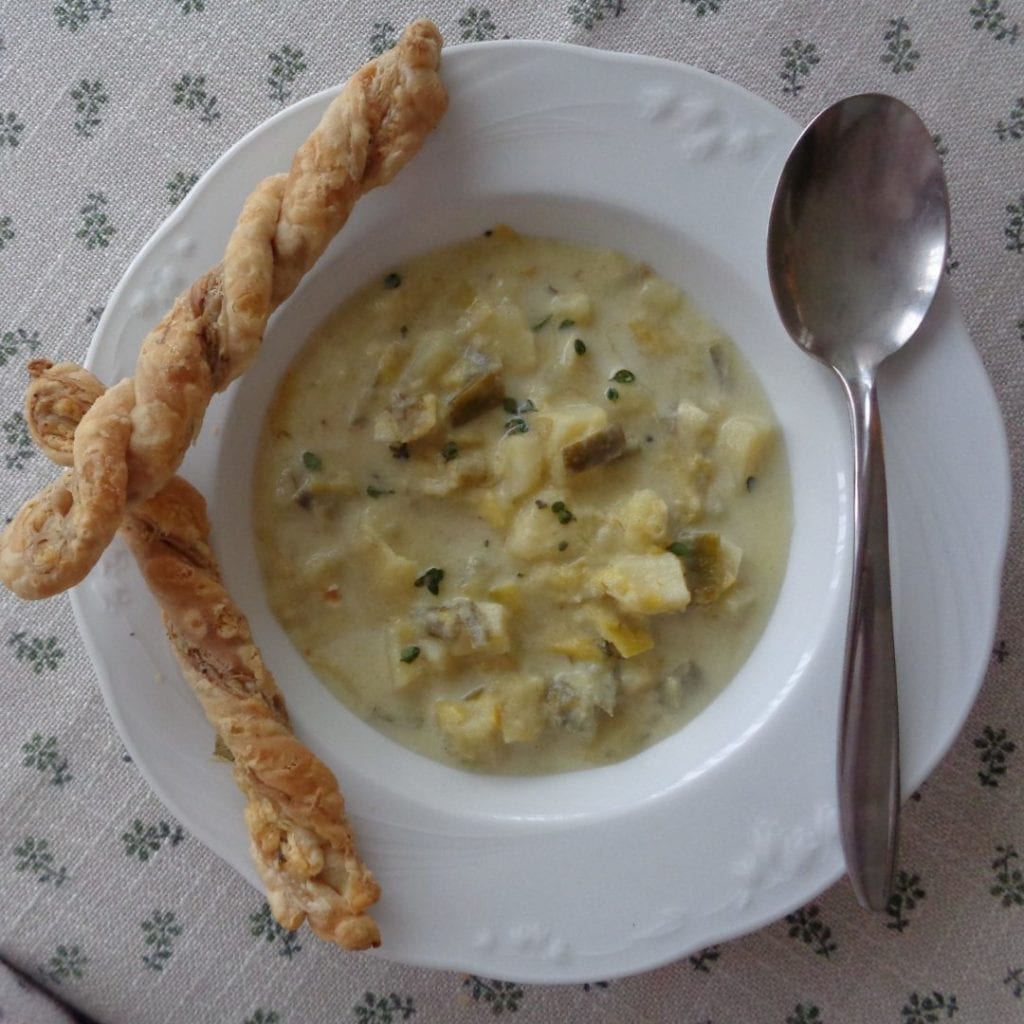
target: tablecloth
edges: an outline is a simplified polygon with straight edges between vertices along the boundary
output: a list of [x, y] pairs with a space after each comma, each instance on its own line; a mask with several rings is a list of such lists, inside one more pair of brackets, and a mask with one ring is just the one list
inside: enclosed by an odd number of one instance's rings
[[[1024, 1020], [1024, 642], [1020, 516], [1015, 514], [996, 637], [982, 694], [953, 749], [906, 807], [896, 891], [887, 912], [873, 917], [858, 909], [845, 879], [781, 921], [638, 977], [553, 987], [408, 967], [340, 951], [274, 923], [262, 898], [187, 832], [149, 792], [107, 716], [65, 597], [31, 605], [0, 593], [0, 956], [84, 1013], [105, 1024], [291, 1024], [485, 1021], [501, 1015], [518, 1021], [815, 1024], [922, 1024], [950, 1019], [966, 1024]], [[144, 242], [224, 148], [283, 106], [343, 79], [364, 60], [390, 46], [404, 22], [427, 14], [451, 42], [513, 37], [557, 40], [684, 61], [735, 81], [803, 121], [844, 93], [892, 92], [916, 107], [936, 135], [952, 193], [953, 235], [946, 271], [1004, 411], [1017, 482], [1024, 445], [1024, 76], [1024, 0], [495, 0], [485, 4], [426, 0], [0, 0], [0, 514], [8, 516], [52, 474], [29, 440], [21, 408], [25, 361], [35, 355], [81, 361], [109, 293]], [[26, 1020], [0, 988], [0, 1020]]]

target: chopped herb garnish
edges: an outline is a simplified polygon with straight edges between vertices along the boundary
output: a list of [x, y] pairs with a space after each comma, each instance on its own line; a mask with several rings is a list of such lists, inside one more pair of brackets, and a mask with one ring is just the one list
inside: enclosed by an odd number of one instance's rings
[[318, 455], [311, 451], [304, 451], [302, 454], [302, 461], [305, 468], [311, 471], [317, 471], [321, 470], [323, 465], [322, 461]]
[[395, 459], [402, 460], [408, 460], [410, 457], [410, 449], [407, 442], [394, 443], [389, 446], [392, 455]]
[[533, 325], [532, 324], [531, 330], [535, 332], [539, 331], [549, 323], [552, 318], [552, 314], [550, 314], [544, 318]]
[[631, 371], [627, 369], [620, 369], [612, 376], [612, 380], [618, 383], [631, 383], [635, 382], [636, 378], [635, 374]]
[[451, 461], [458, 457], [459, 453], [458, 445], [453, 441], [447, 441], [441, 449], [441, 454], [443, 459], [446, 463]]
[[504, 430], [506, 434], [523, 434], [529, 431], [529, 427], [523, 415], [536, 410], [535, 404], [529, 399], [520, 402], [513, 398], [507, 396], [503, 402], [504, 410], [515, 415], [505, 423]]
[[576, 354], [582, 356], [587, 352], [587, 347], [582, 338], [576, 338], [573, 343]]
[[365, 489], [368, 496], [375, 499], [387, 495], [392, 495], [396, 492], [393, 490], [381, 488], [371, 484]]
[[668, 546], [667, 550], [678, 557], [683, 558], [687, 558], [692, 556], [694, 552], [694, 547], [692, 543], [688, 541], [677, 541]]
[[558, 545], [558, 549], [561, 553], [568, 549], [569, 543], [567, 540], [562, 540]]
[[560, 523], [564, 525], [576, 519], [574, 515], [566, 505], [564, 501], [556, 501], [551, 506], [551, 510], [557, 517]]
[[400, 660], [404, 663], [409, 664], [416, 660], [420, 653], [420, 648], [414, 645], [410, 645], [402, 649], [400, 656]]
[[620, 397], [617, 389], [613, 387], [609, 387], [606, 392], [606, 396], [608, 400], [613, 401], [617, 401]]
[[572, 319], [564, 319], [559, 325], [560, 330], [569, 328], [575, 326], [575, 321]]
[[440, 568], [432, 567], [415, 580], [415, 587], [424, 587], [436, 597], [439, 593], [439, 587], [445, 576], [445, 571]]
[[387, 289], [397, 289], [402, 283], [402, 278], [398, 273], [392, 272], [387, 275], [384, 279], [384, 287]]

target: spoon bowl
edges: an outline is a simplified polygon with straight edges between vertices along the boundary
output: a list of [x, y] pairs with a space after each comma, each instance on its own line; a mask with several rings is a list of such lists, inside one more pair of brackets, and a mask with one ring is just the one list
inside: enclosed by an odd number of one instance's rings
[[915, 112], [895, 98], [874, 93], [846, 98], [823, 111], [801, 135], [786, 162], [773, 202], [768, 231], [768, 272], [775, 303], [787, 331], [802, 348], [831, 367], [841, 380], [850, 404], [854, 441], [852, 590], [847, 630], [839, 736], [838, 789], [841, 834], [848, 871], [859, 903], [879, 912], [888, 906], [896, 857], [900, 792], [897, 680], [892, 620], [884, 450], [875, 383], [880, 364], [914, 337], [938, 289], [948, 244], [949, 214], [943, 167], [930, 134]]
[[943, 167], [930, 133], [914, 111], [896, 98], [868, 93], [846, 99], [824, 110], [802, 134], [788, 158], [773, 204], [768, 235], [769, 275], [774, 299], [787, 330], [796, 341], [814, 355], [848, 373], [873, 368], [913, 336], [931, 304], [943, 271], [948, 238], [948, 206]]

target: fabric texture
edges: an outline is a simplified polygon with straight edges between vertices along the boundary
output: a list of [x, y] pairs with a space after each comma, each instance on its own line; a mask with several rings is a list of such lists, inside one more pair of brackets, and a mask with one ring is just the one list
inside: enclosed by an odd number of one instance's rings
[[[546, 987], [406, 967], [341, 951], [274, 924], [261, 897], [181, 827], [149, 792], [109, 721], [66, 597], [29, 605], [0, 592], [0, 956], [103, 1024], [266, 1024], [470, 1022], [502, 1015], [525, 1021], [813, 1024], [923, 1023], [951, 1019], [967, 1024], [1024, 1019], [1024, 738], [1021, 519], [1015, 514], [992, 659], [982, 694], [952, 751], [906, 807], [896, 895], [883, 916], [860, 911], [845, 880], [783, 920], [650, 973], [609, 982]], [[953, 239], [946, 271], [1004, 411], [1016, 482], [1024, 448], [1024, 0], [861, 0], [493, 0], [487, 7], [437, 0], [0, 0], [0, 514], [8, 516], [54, 472], [29, 441], [21, 409], [27, 357], [82, 360], [103, 305], [135, 254], [207, 167], [238, 138], [285, 105], [342, 80], [417, 15], [433, 17], [450, 43], [507, 37], [557, 40], [681, 60], [733, 80], [805, 122], [830, 101], [857, 91], [887, 91], [915, 106], [937, 137], [952, 195]], [[0, 985], [0, 1018], [18, 1020], [9, 984]]]

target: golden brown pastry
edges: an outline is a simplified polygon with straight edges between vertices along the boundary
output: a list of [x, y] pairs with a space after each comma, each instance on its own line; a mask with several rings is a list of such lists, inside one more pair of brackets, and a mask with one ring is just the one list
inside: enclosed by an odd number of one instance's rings
[[[380, 945], [378, 926], [365, 912], [379, 897], [379, 886], [359, 856], [346, 818], [344, 801], [333, 774], [292, 734], [282, 694], [263, 662], [246, 620], [225, 589], [209, 543], [209, 526], [203, 497], [180, 477], [173, 477], [156, 496], [132, 508], [120, 529], [160, 605], [171, 646], [208, 719], [231, 754], [235, 779], [247, 800], [245, 815], [253, 854], [274, 915], [283, 926], [293, 930], [307, 918], [315, 933], [350, 950]], [[30, 363], [31, 382], [26, 403], [29, 428], [42, 450], [56, 462], [66, 463], [77, 422], [106, 397], [101, 381], [74, 364]]]
[[156, 495], [173, 476], [198, 431], [212, 394], [225, 388], [257, 354], [269, 314], [288, 297], [345, 222], [357, 197], [391, 179], [416, 153], [447, 107], [446, 93], [438, 75], [441, 39], [435, 25], [422, 19], [407, 27], [396, 47], [358, 70], [330, 105], [318, 126], [296, 153], [289, 173], [264, 179], [246, 201], [221, 262], [175, 300], [172, 309], [144, 340], [134, 375], [112, 388], [90, 408], [74, 435], [69, 470], [25, 504], [0, 538], [0, 579], [21, 598], [42, 598], [62, 591], [82, 580], [112, 538], [128, 509]]

